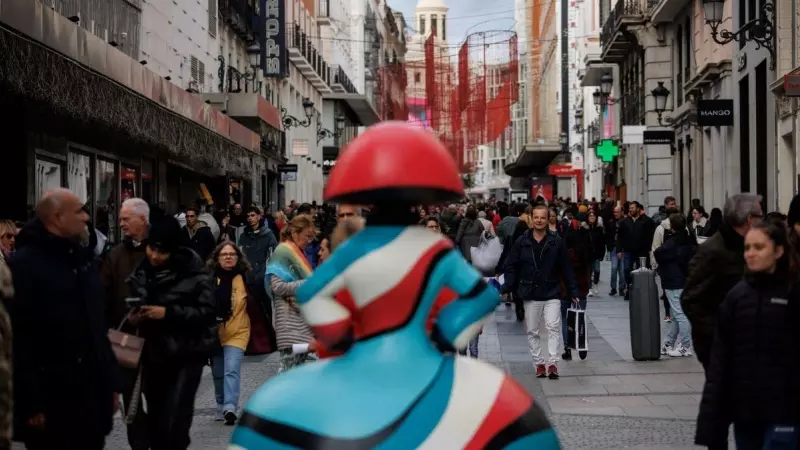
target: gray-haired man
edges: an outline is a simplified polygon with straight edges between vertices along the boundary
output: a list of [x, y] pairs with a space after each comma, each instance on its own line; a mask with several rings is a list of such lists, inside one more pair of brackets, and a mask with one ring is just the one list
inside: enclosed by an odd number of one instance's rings
[[693, 344], [698, 360], [707, 368], [716, 325], [717, 309], [731, 288], [741, 280], [744, 270], [744, 237], [754, 223], [762, 219], [761, 195], [743, 193], [729, 197], [725, 203], [723, 213], [723, 222], [718, 232], [701, 245], [689, 265], [686, 283], [681, 299], [681, 305], [691, 324]]

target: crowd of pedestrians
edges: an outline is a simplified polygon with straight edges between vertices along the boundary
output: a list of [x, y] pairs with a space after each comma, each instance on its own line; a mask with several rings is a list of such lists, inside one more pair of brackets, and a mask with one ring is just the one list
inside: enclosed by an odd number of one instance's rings
[[[335, 249], [364, 226], [370, 209], [351, 205], [332, 206], [292, 202], [282, 210], [266, 213], [257, 206], [235, 205], [214, 215], [208, 207], [185, 207], [175, 216], [134, 197], [120, 206], [119, 223], [123, 241], [104, 252], [83, 205], [71, 191], [60, 189], [48, 192], [36, 205], [36, 217], [28, 223], [0, 222], [0, 408], [15, 413], [0, 417], [0, 449], [9, 447], [12, 436], [30, 449], [100, 449], [114, 424], [113, 415], [120, 410], [132, 450], [188, 449], [196, 394], [205, 365], [210, 363], [217, 406], [215, 419], [233, 426], [239, 417], [242, 363], [245, 355], [279, 352], [280, 371], [345, 350], [322, 348], [301, 315], [295, 297], [298, 288]], [[566, 199], [418, 206], [419, 226], [448, 236], [469, 262], [474, 249], [495, 238], [502, 246], [495, 267], [479, 269], [499, 290], [525, 327], [536, 377], [557, 380], [559, 361], [572, 359], [566, 320], [568, 308], [589, 309], [604, 276], [609, 280], [608, 296], [631, 299], [632, 270], [642, 267], [655, 270], [660, 279], [667, 332], [660, 352], [668, 357], [698, 356], [707, 376], [697, 429], [697, 444], [726, 449], [729, 424], [734, 424], [735, 439], [751, 449], [799, 423], [800, 397], [795, 383], [800, 365], [795, 353], [799, 268], [800, 197], [794, 200], [788, 215], [763, 213], [759, 195], [740, 194], [729, 197], [723, 208], [707, 211], [695, 200], [685, 215], [673, 197], [667, 197], [651, 218], [640, 203]], [[477, 358], [479, 333], [462, 352]], [[611, 272], [605, 276], [600, 269], [603, 260], [610, 260]], [[766, 388], [756, 380], [764, 375], [772, 380]], [[143, 342], [141, 349], [125, 342]], [[428, 322], [436, 320], [436, 306]]]

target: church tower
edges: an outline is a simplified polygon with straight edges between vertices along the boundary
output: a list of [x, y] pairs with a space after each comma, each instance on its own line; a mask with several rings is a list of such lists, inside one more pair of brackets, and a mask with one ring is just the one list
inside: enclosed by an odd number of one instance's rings
[[419, 0], [415, 10], [415, 22], [412, 27], [417, 29], [417, 34], [427, 38], [432, 34], [442, 42], [446, 42], [447, 38], [447, 15], [449, 8], [445, 5], [444, 0]]

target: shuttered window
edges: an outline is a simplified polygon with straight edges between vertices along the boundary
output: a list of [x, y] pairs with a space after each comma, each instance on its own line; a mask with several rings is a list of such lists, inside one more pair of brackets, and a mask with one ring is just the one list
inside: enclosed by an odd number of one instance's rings
[[191, 56], [191, 77], [196, 81], [198, 90], [202, 91], [202, 87], [204, 86], [206, 80], [205, 78], [206, 76], [204, 63], [194, 56]]
[[217, 33], [217, 15], [218, 17], [217, 8], [217, 0], [208, 0], [208, 31], [210, 35], [216, 37]]

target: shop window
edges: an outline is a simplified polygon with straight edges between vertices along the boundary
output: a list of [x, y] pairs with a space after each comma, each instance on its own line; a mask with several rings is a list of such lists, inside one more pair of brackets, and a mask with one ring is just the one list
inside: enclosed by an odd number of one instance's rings
[[139, 197], [138, 181], [139, 181], [138, 173], [139, 169], [128, 165], [123, 165], [120, 176], [120, 184], [121, 188], [120, 191], [121, 195], [120, 200], [121, 202], [131, 198]]
[[36, 202], [49, 190], [59, 188], [63, 186], [63, 163], [56, 160], [45, 157], [46, 156], [36, 155], [35, 194]]
[[116, 190], [117, 186], [116, 165], [114, 162], [98, 159], [96, 163], [97, 197], [95, 211], [95, 219], [94, 223], [95, 227], [107, 237], [111, 243], [117, 242], [117, 217]]
[[140, 197], [152, 205], [155, 201], [155, 185], [154, 162], [149, 159], [142, 159], [141, 176], [141, 193]]
[[68, 188], [86, 205], [91, 209], [93, 201], [93, 177], [91, 156], [85, 154], [70, 152], [68, 156], [67, 181]]

